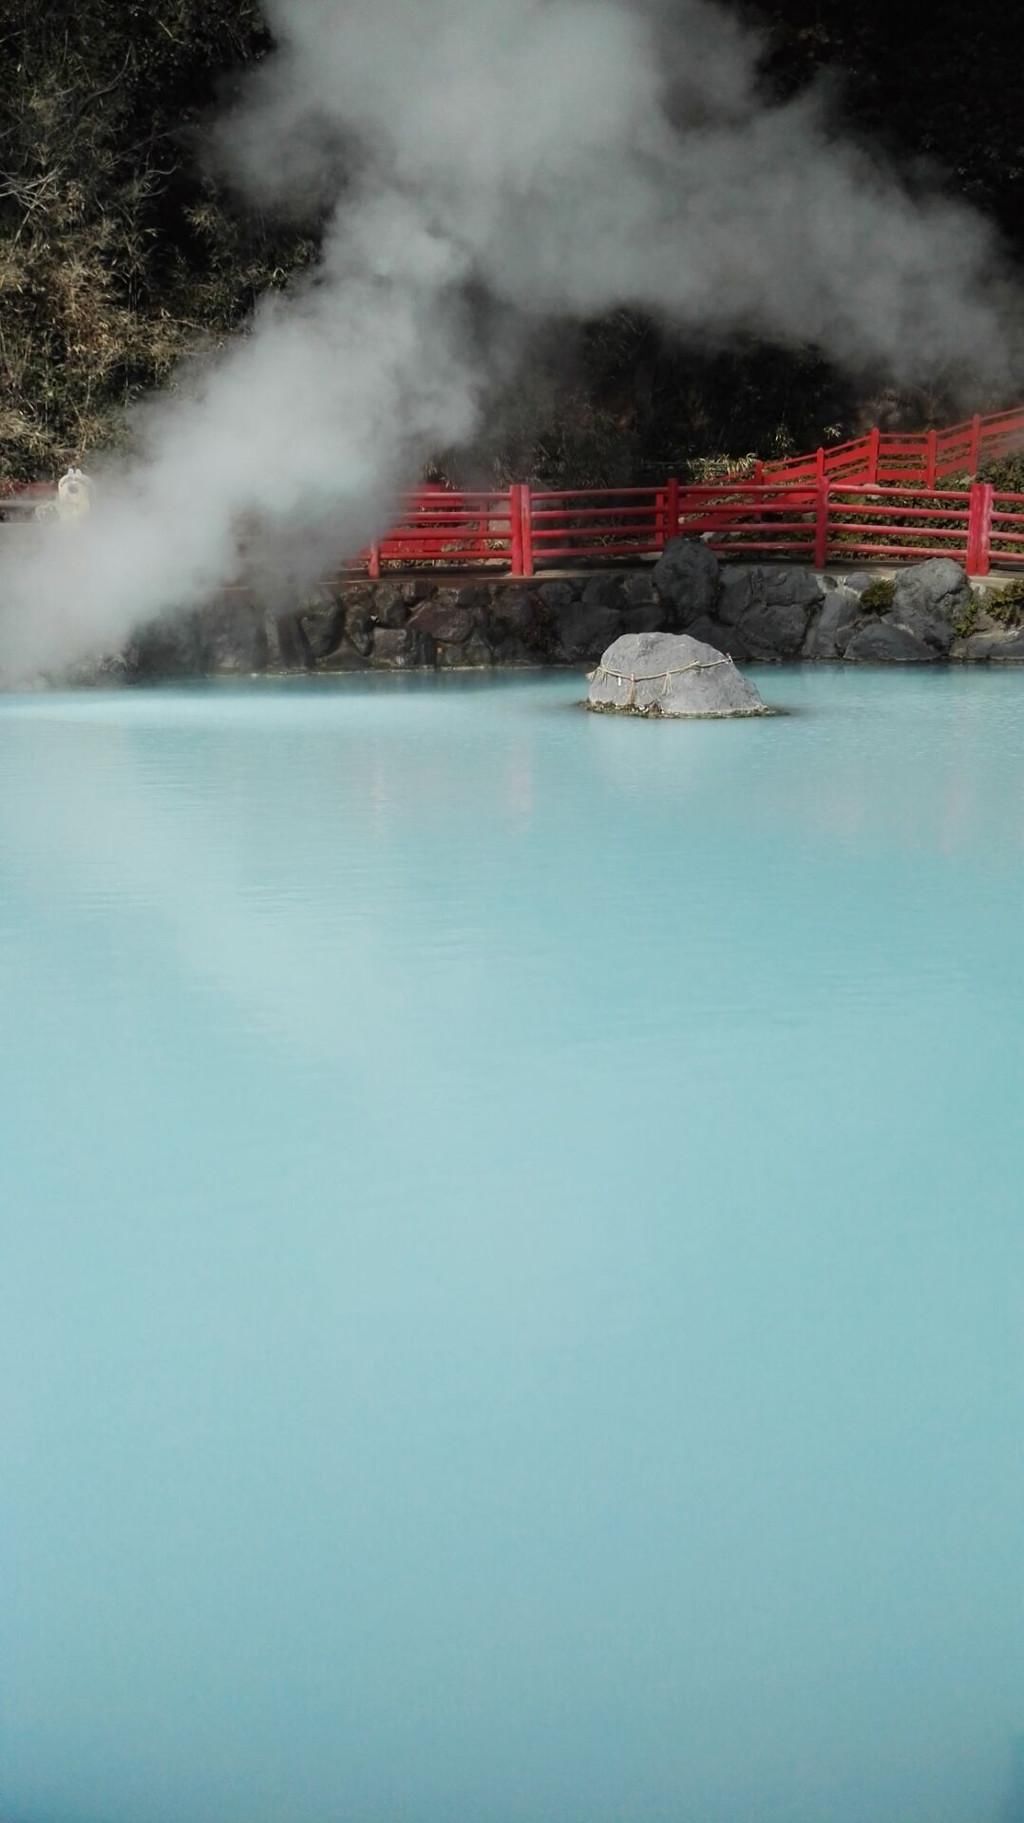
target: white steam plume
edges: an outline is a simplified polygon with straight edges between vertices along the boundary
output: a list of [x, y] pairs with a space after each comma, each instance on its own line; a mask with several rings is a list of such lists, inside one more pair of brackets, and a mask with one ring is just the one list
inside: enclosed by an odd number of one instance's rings
[[293, 0], [267, 0], [279, 47], [250, 82], [247, 99], [216, 137], [238, 183], [265, 205], [308, 208], [312, 197], [329, 211], [322, 257], [313, 277], [267, 305], [197, 386], [162, 397], [141, 419], [135, 459], [107, 471], [99, 510], [73, 536], [9, 536], [0, 564], [0, 675], [21, 678], [119, 645], [147, 619], [201, 601], [237, 572], [239, 525], [259, 524], [258, 557], [270, 575], [299, 587], [383, 528], [396, 495], [432, 447], [457, 445], [474, 435], [492, 382], [535, 320], [635, 304], [690, 333], [753, 332], [782, 342], [818, 344], [842, 364], [880, 364], [908, 379], [956, 366], [997, 384], [1008, 379], [1007, 290], [982, 219], [937, 196], [913, 197], [853, 146], [834, 140], [816, 101], [766, 108], [756, 93], [758, 42], [706, 0]]

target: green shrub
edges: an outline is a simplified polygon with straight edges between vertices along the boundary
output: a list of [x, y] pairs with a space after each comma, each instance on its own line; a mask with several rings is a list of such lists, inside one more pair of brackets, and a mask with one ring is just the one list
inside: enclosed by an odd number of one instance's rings
[[1015, 628], [1020, 625], [1024, 614], [1024, 578], [1019, 578], [1002, 588], [985, 592], [978, 597], [979, 607], [1000, 626]]
[[895, 596], [895, 582], [890, 579], [880, 578], [870, 584], [861, 597], [861, 606], [866, 612], [884, 615], [891, 610]]
[[[1014, 493], [1024, 493], [1024, 453], [1017, 453], [985, 466], [980, 473], [980, 479], [993, 485], [997, 492]], [[950, 486], [951, 482], [943, 481], [942, 486]]]
[[985, 604], [984, 598], [976, 591], [971, 591], [968, 601], [960, 615], [954, 623], [954, 631], [959, 638], [966, 638], [976, 630], [979, 615]]

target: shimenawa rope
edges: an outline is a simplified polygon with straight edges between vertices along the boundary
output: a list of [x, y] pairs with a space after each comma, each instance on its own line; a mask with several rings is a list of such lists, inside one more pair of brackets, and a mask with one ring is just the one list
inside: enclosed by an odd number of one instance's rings
[[588, 682], [597, 682], [609, 679], [629, 686], [625, 708], [635, 706], [637, 683], [654, 682], [664, 678], [662, 696], [667, 696], [671, 677], [697, 671], [704, 671], [724, 664], [733, 665], [733, 658], [729, 655], [708, 661], [696, 661], [684, 666], [670, 669], [658, 673], [642, 675], [616, 673], [601, 663], [588, 676]]

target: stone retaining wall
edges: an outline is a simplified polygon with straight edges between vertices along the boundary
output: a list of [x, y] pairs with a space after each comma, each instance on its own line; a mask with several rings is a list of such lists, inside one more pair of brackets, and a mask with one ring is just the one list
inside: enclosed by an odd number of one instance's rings
[[279, 616], [260, 609], [239, 590], [199, 613], [176, 617], [146, 629], [114, 664], [139, 679], [278, 671], [326, 673], [382, 669], [557, 665], [577, 666], [592, 662], [623, 633], [685, 632], [745, 663], [811, 660], [855, 662], [1024, 661], [1024, 629], [1016, 628], [1014, 609], [989, 612], [958, 564], [941, 559], [902, 570], [888, 590], [867, 573], [824, 575], [799, 566], [720, 564], [703, 543], [679, 540], [657, 564], [640, 570], [514, 583], [497, 579], [449, 582], [428, 579], [342, 582], [324, 589], [299, 612]]

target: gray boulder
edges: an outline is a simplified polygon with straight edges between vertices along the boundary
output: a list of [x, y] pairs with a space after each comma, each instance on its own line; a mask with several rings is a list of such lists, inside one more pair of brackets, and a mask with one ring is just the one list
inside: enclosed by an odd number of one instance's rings
[[269, 661], [272, 669], [287, 671], [310, 669], [313, 664], [313, 656], [299, 616], [293, 612], [277, 615], [267, 615], [267, 629], [270, 648]]
[[616, 574], [599, 574], [586, 581], [581, 598], [586, 607], [597, 607], [621, 609], [624, 604], [624, 595], [622, 579]]
[[723, 625], [706, 617], [702, 617], [688, 628], [689, 637], [720, 651], [742, 662], [750, 658], [751, 653], [740, 629], [735, 626]]
[[[505, 586], [496, 584], [489, 590], [486, 611], [463, 651], [463, 662], [474, 664], [498, 662], [504, 665], [539, 661], [548, 656], [552, 642], [549, 620], [537, 596], [523, 584]], [[471, 655], [471, 648], [478, 651], [481, 644], [486, 645], [489, 657], [485, 660]]]
[[823, 596], [823, 583], [816, 571], [798, 566], [781, 565], [726, 568], [715, 616], [722, 624], [739, 629], [745, 653], [766, 660], [793, 658], [800, 654], [807, 636], [808, 625]]
[[391, 628], [404, 626], [410, 616], [410, 607], [406, 600], [403, 588], [400, 584], [388, 583], [380, 585], [375, 589], [373, 599], [373, 618], [381, 626]]
[[942, 615], [914, 606], [905, 607], [898, 613], [895, 606], [888, 618], [903, 627], [925, 644], [932, 648], [937, 656], [944, 657], [948, 655], [955, 637], [955, 626]]
[[[205, 660], [200, 613], [193, 613], [166, 617], [149, 623], [140, 630], [124, 653], [124, 663], [127, 675], [145, 681], [202, 676]], [[99, 669], [110, 660], [100, 661]]]
[[798, 566], [773, 565], [763, 571], [766, 602], [772, 606], [798, 606], [809, 612], [821, 603], [824, 592], [823, 578], [814, 569]]
[[621, 630], [621, 616], [614, 608], [580, 601], [572, 601], [556, 615], [558, 635], [565, 658], [571, 662], [597, 657]]
[[962, 566], [951, 559], [938, 558], [908, 567], [896, 577], [891, 617], [900, 624], [910, 626], [914, 619], [921, 623], [940, 621], [951, 628], [970, 605], [971, 591], [966, 573]]
[[450, 643], [462, 643], [468, 639], [474, 629], [484, 622], [488, 605], [487, 590], [477, 583], [441, 589], [415, 609], [409, 624], [432, 638]]
[[451, 644], [463, 644], [469, 639], [477, 623], [477, 616], [474, 605], [461, 603], [455, 590], [447, 590], [415, 609], [409, 624], [410, 628], [435, 640]]
[[202, 650], [202, 671], [207, 674], [256, 673], [266, 670], [270, 656], [265, 611], [244, 592], [226, 594], [203, 610], [200, 619], [200, 635]]
[[763, 570], [729, 565], [723, 569], [720, 596], [715, 611], [715, 617], [719, 622], [729, 625], [737, 625], [747, 613], [764, 607], [768, 601]]
[[[439, 670], [452, 669], [473, 669], [490, 668], [495, 662], [495, 652], [486, 634], [477, 628], [465, 642], [437, 642], [434, 661]], [[500, 661], [504, 664], [514, 662], [519, 656], [518, 652], [511, 654], [505, 647]], [[432, 661], [428, 657], [424, 662], [428, 664]]]
[[953, 560], [939, 558], [911, 566], [896, 577], [892, 606], [887, 618], [905, 629], [940, 657], [948, 656], [956, 635], [956, 627], [972, 605], [971, 590], [965, 571]]
[[714, 616], [721, 583], [721, 571], [717, 558], [703, 541], [680, 539], [671, 540], [653, 570], [653, 580], [659, 598], [669, 611], [668, 617], [674, 625], [684, 626], [703, 616]]
[[374, 637], [373, 655], [374, 663], [394, 669], [416, 668], [435, 665], [436, 659], [436, 643], [430, 634], [411, 623], [403, 628], [378, 628]]
[[637, 633], [664, 630], [668, 616], [665, 607], [656, 594], [652, 573], [646, 570], [628, 575], [622, 580], [622, 597], [621, 630], [625, 633]]
[[[320, 659], [336, 648], [344, 637], [347, 613], [351, 611], [346, 601], [325, 590], [319, 591], [299, 609], [299, 622], [303, 637], [314, 660]], [[368, 590], [363, 595], [353, 599], [352, 606], [360, 605], [369, 621], [370, 611], [370, 594]]]
[[457, 662], [463, 666], [477, 668], [488, 667], [494, 663], [494, 651], [482, 631], [476, 630], [464, 646], [448, 649], [452, 652], [458, 654]]
[[756, 689], [737, 671], [731, 659], [714, 648], [685, 635], [650, 633], [622, 636], [607, 649], [592, 677], [587, 706], [592, 709], [653, 716], [715, 718], [758, 715], [768, 712]]
[[996, 661], [1018, 663], [1024, 662], [1024, 631], [1017, 630], [1008, 632], [983, 632], [972, 635], [958, 644], [953, 655], [971, 662], [989, 662]]
[[437, 592], [436, 585], [426, 577], [414, 577], [406, 580], [400, 585], [402, 598], [404, 602], [410, 609], [429, 599]]
[[909, 663], [934, 662], [937, 652], [907, 629], [890, 620], [870, 622], [857, 631], [846, 646], [845, 653], [846, 660], [858, 662]]
[[638, 633], [658, 631], [664, 629], [666, 618], [666, 608], [659, 602], [653, 599], [648, 602], [643, 602], [625, 607], [620, 616], [621, 627], [624, 633]]
[[827, 590], [821, 612], [809, 631], [803, 650], [804, 657], [814, 659], [835, 659], [843, 657], [861, 611], [860, 598], [853, 590], [844, 586]]
[[774, 603], [769, 602], [744, 614], [739, 624], [739, 630], [752, 656], [763, 659], [775, 660], [797, 657], [804, 645], [811, 616], [810, 603], [797, 601], [781, 601]]
[[727, 624], [739, 624], [749, 614], [762, 611], [765, 607], [803, 608], [808, 615], [822, 602], [824, 587], [821, 576], [813, 569], [793, 565], [743, 566], [727, 566], [723, 573], [720, 599], [716, 611], [717, 619]]
[[[357, 599], [348, 606], [344, 615], [344, 634], [351, 648], [360, 657], [369, 658], [374, 649], [374, 620], [370, 605]], [[319, 659], [330, 654], [336, 647], [324, 647], [315, 654]]]
[[650, 605], [657, 602], [657, 598], [652, 575], [650, 571], [630, 573], [622, 580], [622, 590], [627, 609]]
[[494, 645], [504, 646], [507, 642], [528, 642], [540, 638], [545, 622], [543, 612], [535, 595], [528, 589], [521, 586], [496, 586], [492, 592], [487, 615], [487, 627]]
[[343, 641], [335, 650], [317, 660], [314, 668], [319, 672], [330, 673], [339, 673], [365, 671], [371, 664], [373, 657], [372, 633], [368, 650], [363, 651], [359, 650], [347, 641]]
[[579, 592], [566, 582], [549, 582], [539, 585], [538, 594], [544, 609], [550, 616], [557, 618], [577, 600]]

